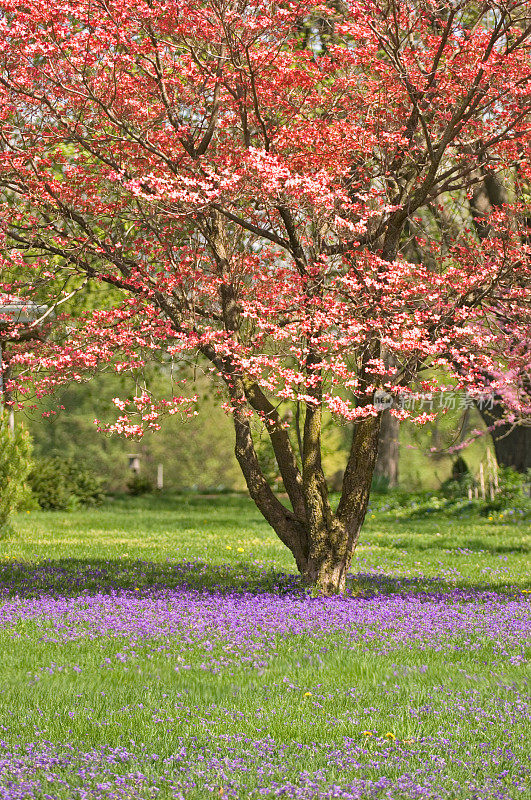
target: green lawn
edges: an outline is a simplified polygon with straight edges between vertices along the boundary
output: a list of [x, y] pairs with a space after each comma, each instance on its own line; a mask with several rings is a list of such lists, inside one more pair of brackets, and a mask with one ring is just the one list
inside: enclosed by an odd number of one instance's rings
[[[17, 534], [0, 543], [0, 558], [34, 562], [49, 559], [103, 560], [118, 564], [117, 559], [126, 559], [129, 564], [138, 559], [158, 564], [171, 560], [200, 560], [212, 565], [251, 565], [255, 562], [276, 569], [294, 571], [293, 559], [250, 501], [239, 495], [222, 495], [205, 498], [191, 494], [169, 497], [120, 498], [95, 509], [70, 513], [33, 512], [21, 514], [14, 520]], [[352, 572], [377, 572], [402, 577], [435, 577], [445, 586], [498, 586], [529, 588], [530, 527], [522, 524], [513, 524], [508, 513], [482, 518], [448, 520], [439, 516], [423, 520], [403, 518], [397, 511], [368, 513], [352, 566]]]
[[90, 512], [21, 514], [14, 520], [18, 533], [0, 544], [0, 762], [1, 800], [81, 798], [335, 797], [500, 799], [527, 796], [528, 690], [524, 648], [529, 631], [529, 528], [499, 518], [407, 520], [393, 511], [370, 512], [357, 550], [348, 599], [322, 600], [306, 597], [294, 579], [291, 558], [249, 502], [240, 496], [118, 499]]

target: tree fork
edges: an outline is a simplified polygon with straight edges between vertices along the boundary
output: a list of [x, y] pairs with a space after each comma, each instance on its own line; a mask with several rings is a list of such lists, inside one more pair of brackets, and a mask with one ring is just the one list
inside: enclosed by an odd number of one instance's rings
[[277, 411], [264, 394], [256, 383], [245, 382], [245, 392], [251, 406], [262, 415], [269, 435], [280, 473], [294, 512], [301, 521], [306, 520], [306, 509], [304, 501], [302, 478], [297, 464], [297, 460], [290, 441], [288, 433]]
[[274, 494], [266, 479], [260, 466], [254, 445], [251, 428], [248, 420], [243, 413], [243, 404], [245, 397], [241, 381], [237, 380], [238, 387], [234, 386], [232, 390], [233, 418], [235, 433], [235, 455], [244, 476], [250, 495], [258, 509], [282, 541], [290, 550], [294, 557], [298, 568], [301, 573], [306, 569], [308, 553], [307, 531], [306, 526], [293, 512], [286, 508]]

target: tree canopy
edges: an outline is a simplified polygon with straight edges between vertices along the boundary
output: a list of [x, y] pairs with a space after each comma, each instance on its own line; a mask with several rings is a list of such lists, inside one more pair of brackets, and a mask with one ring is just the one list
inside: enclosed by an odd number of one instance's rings
[[[407, 394], [415, 384], [425, 391], [498, 392], [511, 418], [526, 412], [528, 249], [523, 185], [529, 180], [530, 20], [525, 0], [350, 0], [339, 5], [254, 0], [76, 1], [57, 3], [0, 1], [0, 186], [3, 194], [1, 288], [6, 296], [45, 296], [57, 311], [53, 337], [11, 349], [20, 393], [43, 392], [109, 364], [117, 372], [140, 367], [149, 352], [174, 361], [199, 359], [224, 391], [223, 405], [234, 421], [237, 457], [254, 501], [295, 558], [304, 577], [324, 591], [341, 590], [366, 509], [381, 416], [373, 393]], [[140, 388], [135, 397], [114, 400], [121, 413], [109, 429], [134, 436], [157, 426], [162, 413], [194, 413], [189, 394], [174, 384], [169, 397], [155, 398]], [[356, 422], [339, 507], [331, 509], [321, 463], [321, 420], [325, 410], [341, 421]], [[511, 171], [516, 185], [511, 201], [490, 210], [486, 235], [444, 221], [472, 196], [479, 179]], [[291, 507], [285, 507], [271, 490], [257, 460], [251, 418], [258, 418], [269, 434]], [[114, 287], [113, 303], [72, 318], [60, 311], [94, 280]], [[431, 414], [395, 406], [396, 417], [428, 420]]]

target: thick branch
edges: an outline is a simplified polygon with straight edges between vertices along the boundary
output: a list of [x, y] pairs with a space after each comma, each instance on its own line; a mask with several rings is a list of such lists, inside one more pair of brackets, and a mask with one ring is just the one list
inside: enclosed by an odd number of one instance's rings
[[281, 476], [294, 512], [299, 519], [304, 520], [306, 516], [304, 500], [302, 478], [297, 465], [297, 461], [288, 434], [276, 409], [263, 393], [257, 383], [245, 385], [245, 391], [249, 403], [263, 418], [269, 435]]
[[337, 517], [347, 528], [356, 527], [360, 518], [363, 519], [369, 498], [372, 476], [377, 457], [379, 428], [381, 414], [376, 417], [371, 416], [361, 420], [355, 425], [351, 447], [343, 481], [342, 492], [337, 511]]
[[231, 384], [227, 381], [233, 404], [233, 417], [235, 433], [235, 454], [245, 479], [251, 497], [264, 517], [275, 531], [281, 540], [293, 553], [299, 570], [304, 571], [308, 552], [305, 524], [294, 513], [286, 508], [274, 494], [267, 481], [260, 466], [254, 445], [249, 421], [244, 412], [245, 395], [242, 382], [236, 378]]

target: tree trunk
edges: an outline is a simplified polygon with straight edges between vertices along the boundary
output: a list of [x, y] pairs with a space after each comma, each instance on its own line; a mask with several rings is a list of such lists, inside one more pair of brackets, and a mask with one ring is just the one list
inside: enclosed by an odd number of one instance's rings
[[[302, 480], [294, 483], [290, 500], [299, 512], [286, 508], [270, 489], [259, 465], [248, 420], [238, 403], [233, 412], [236, 438], [235, 453], [245, 478], [251, 498], [281, 540], [291, 551], [304, 583], [323, 595], [342, 594], [345, 590], [346, 580], [367, 508], [376, 457], [380, 419], [371, 416], [356, 424], [344, 478], [341, 499], [336, 513], [331, 509], [320, 456], [321, 410], [312, 406], [306, 409]], [[292, 476], [298, 467], [293, 460], [288, 437], [280, 438], [278, 429], [272, 424], [267, 427], [275, 442], [275, 454], [282, 475]], [[263, 405], [263, 401], [253, 389], [253, 402]], [[238, 394], [238, 380], [232, 386], [233, 398]], [[299, 488], [305, 511], [300, 513]], [[245, 395], [240, 389], [240, 400]]]
[[398, 419], [390, 414], [389, 410], [385, 410], [382, 414], [378, 446], [378, 453], [374, 472], [374, 476], [384, 479], [388, 482], [388, 487], [395, 487], [398, 483], [399, 447], [399, 432], [400, 424]]
[[[519, 472], [524, 473], [531, 468], [531, 426], [512, 426], [508, 424], [496, 425], [490, 433], [494, 446], [496, 458], [499, 466], [511, 468]], [[478, 409], [485, 423], [489, 427], [503, 417], [503, 408], [499, 405], [494, 405], [493, 410]]]
[[492, 437], [498, 464], [505, 467], [510, 467], [519, 472], [524, 473], [531, 468], [531, 428], [526, 426], [520, 426], [516, 427], [511, 430], [511, 426], [507, 425], [499, 428], [492, 432]]
[[[344, 477], [341, 497], [336, 514], [332, 513], [326, 503], [321, 506], [321, 514], [309, 514], [310, 519], [322, 520], [321, 524], [310, 525], [308, 530], [309, 546], [309, 554], [306, 568], [303, 573], [304, 582], [315, 587], [318, 592], [324, 595], [342, 594], [345, 590], [346, 580], [368, 505], [371, 483], [376, 460], [380, 419], [380, 415], [362, 420], [355, 425], [350, 453]], [[322, 514], [323, 507], [328, 509], [328, 513]]]
[[306, 584], [315, 587], [318, 592], [326, 596], [345, 593], [346, 577], [350, 568], [353, 554], [358, 538], [361, 525], [352, 531], [354, 535], [350, 536], [348, 530], [336, 517], [328, 528], [323, 528], [312, 533], [311, 549], [306, 568], [303, 573], [303, 579]]

